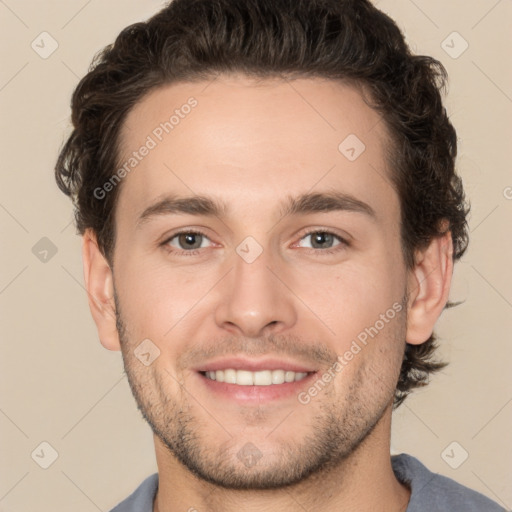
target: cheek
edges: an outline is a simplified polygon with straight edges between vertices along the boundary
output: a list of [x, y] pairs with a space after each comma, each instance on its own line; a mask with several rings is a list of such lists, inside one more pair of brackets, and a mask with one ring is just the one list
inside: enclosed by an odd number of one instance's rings
[[216, 281], [216, 275], [212, 275], [211, 271], [206, 270], [199, 272], [181, 268], [174, 268], [160, 263], [152, 265], [150, 261], [141, 257], [128, 259], [119, 267], [116, 278], [116, 288], [121, 301], [122, 313], [134, 337], [142, 339], [146, 338], [165, 341], [172, 339], [193, 316], [195, 312], [200, 310], [197, 302], [208, 293]]
[[[354, 256], [339, 264], [319, 264], [314, 262], [285, 266], [275, 271], [283, 277], [293, 292], [285, 292], [281, 299], [294, 304], [303, 322], [322, 320], [334, 333], [333, 342], [337, 345], [336, 350], [340, 351], [365, 329], [373, 326], [380, 316], [402, 299], [404, 287], [399, 249], [395, 247], [392, 254], [386, 244], [374, 243], [371, 249]], [[163, 258], [154, 259], [133, 253], [119, 262], [116, 274], [116, 283], [126, 321], [137, 338], [161, 340], [169, 351], [168, 340], [177, 339], [192, 325], [205, 322], [216, 308], [206, 296], [218, 283], [226, 269], [218, 264], [173, 266]], [[327, 336], [329, 331], [321, 327]], [[269, 289], [268, 294], [277, 292]]]
[[394, 318], [403, 298], [405, 287], [405, 274], [402, 268], [390, 258], [368, 258], [360, 261], [355, 260], [339, 266], [319, 266], [311, 273], [295, 276], [294, 289], [308, 307], [317, 314], [334, 332], [334, 338], [339, 350], [348, 344], [362, 332], [379, 321], [382, 315], [386, 315], [386, 321]]

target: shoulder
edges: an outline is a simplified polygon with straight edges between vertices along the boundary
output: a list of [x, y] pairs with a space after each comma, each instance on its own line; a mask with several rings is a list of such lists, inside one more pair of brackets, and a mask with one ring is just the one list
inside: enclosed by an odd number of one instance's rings
[[428, 510], [430, 512], [505, 512], [504, 508], [483, 495], [458, 483], [451, 479], [428, 470], [418, 459], [406, 454], [391, 456], [393, 469], [398, 479], [411, 487], [411, 497], [407, 512], [420, 512]]
[[110, 511], [113, 512], [153, 512], [153, 502], [158, 486], [158, 472], [145, 479], [133, 493]]

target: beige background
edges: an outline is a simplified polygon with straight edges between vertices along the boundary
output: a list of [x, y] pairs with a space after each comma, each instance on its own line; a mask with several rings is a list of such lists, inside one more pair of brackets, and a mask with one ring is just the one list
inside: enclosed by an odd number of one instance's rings
[[[163, 3], [155, 0], [52, 0], [2, 0], [0, 4], [2, 66], [0, 70], [1, 152], [0, 223], [2, 229], [0, 291], [1, 330], [0, 459], [0, 511], [108, 511], [156, 469], [151, 432], [138, 413], [123, 372], [120, 354], [106, 351], [99, 343], [84, 291], [79, 237], [74, 234], [70, 203], [58, 190], [53, 179], [53, 168], [59, 148], [69, 130], [69, 105], [71, 93], [95, 54], [128, 24], [145, 19], [158, 10]], [[511, 236], [512, 205], [511, 140], [512, 85], [510, 28], [512, 24], [511, 0], [381, 0], [375, 3], [399, 23], [414, 51], [435, 56], [447, 67], [450, 78], [447, 106], [460, 140], [458, 166], [472, 202], [470, 250], [456, 269], [452, 300], [466, 299], [464, 304], [443, 314], [437, 329], [442, 338], [441, 354], [452, 363], [428, 387], [414, 395], [395, 414], [392, 451], [413, 453], [432, 469], [484, 493], [510, 509], [512, 505], [512, 445], [510, 433], [512, 411], [511, 352], [512, 307]], [[44, 60], [30, 45], [45, 30], [59, 43], [56, 51]], [[58, 252], [48, 253], [46, 262], [40, 261], [43, 236], [49, 238]], [[47, 470], [38, 465], [49, 460], [50, 448], [39, 445], [45, 440], [59, 455]], [[461, 461], [466, 451], [470, 456], [456, 469], [450, 467]], [[464, 44], [455, 30], [470, 46], [456, 58]]]

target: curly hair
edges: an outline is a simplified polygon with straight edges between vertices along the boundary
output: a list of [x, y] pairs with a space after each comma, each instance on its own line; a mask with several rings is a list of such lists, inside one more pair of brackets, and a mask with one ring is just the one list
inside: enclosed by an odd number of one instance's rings
[[[93, 192], [112, 177], [119, 163], [120, 133], [124, 120], [134, 105], [155, 88], [177, 82], [207, 80], [219, 75], [240, 72], [252, 77], [292, 79], [298, 77], [315, 77], [347, 81], [368, 90], [367, 104], [382, 115], [391, 138], [386, 157], [401, 206], [401, 243], [407, 268], [413, 268], [415, 251], [425, 247], [434, 238], [450, 232], [454, 245], [453, 260], [459, 259], [467, 248], [468, 238], [466, 217], [469, 210], [461, 180], [455, 170], [457, 136], [441, 100], [447, 84], [447, 71], [440, 62], [431, 57], [412, 54], [395, 22], [373, 6], [369, 0], [174, 0], [149, 20], [126, 27], [112, 43], [96, 54], [88, 72], [75, 89], [71, 103], [73, 131], [61, 149], [56, 165], [55, 176], [59, 188], [73, 199], [76, 228], [80, 235], [89, 227], [95, 232], [100, 249], [112, 268], [115, 242], [115, 206], [122, 183], [100, 199]], [[431, 373], [446, 365], [433, 358], [437, 340], [433, 335], [421, 345], [406, 344], [403, 363], [395, 392], [394, 406], [398, 406], [413, 388], [427, 384]]]

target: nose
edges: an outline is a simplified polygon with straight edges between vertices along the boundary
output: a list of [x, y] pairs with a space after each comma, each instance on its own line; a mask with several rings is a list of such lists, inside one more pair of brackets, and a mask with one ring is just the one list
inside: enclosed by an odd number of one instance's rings
[[282, 268], [272, 264], [272, 259], [267, 249], [258, 258], [250, 263], [235, 253], [233, 258], [235, 266], [222, 282], [218, 291], [220, 299], [215, 311], [215, 320], [218, 326], [234, 334], [255, 338], [271, 334], [277, 334], [293, 327], [297, 320], [297, 299], [286, 285], [286, 273]]

